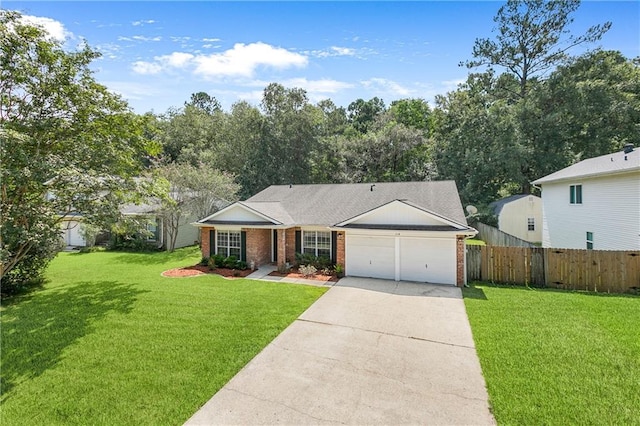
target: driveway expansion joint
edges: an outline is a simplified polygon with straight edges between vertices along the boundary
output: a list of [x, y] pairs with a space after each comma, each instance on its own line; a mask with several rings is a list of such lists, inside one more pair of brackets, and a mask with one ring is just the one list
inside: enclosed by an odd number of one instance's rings
[[414, 336], [404, 335], [375, 330], [332, 323], [322, 321], [318, 321], [301, 318], [298, 318], [296, 321], [318, 324], [320, 325], [333, 326], [355, 330], [363, 331], [383, 335], [395, 337], [405, 338], [433, 343], [438, 344], [475, 350], [475, 347], [466, 345], [462, 345], [453, 343], [430, 339], [423, 338]]

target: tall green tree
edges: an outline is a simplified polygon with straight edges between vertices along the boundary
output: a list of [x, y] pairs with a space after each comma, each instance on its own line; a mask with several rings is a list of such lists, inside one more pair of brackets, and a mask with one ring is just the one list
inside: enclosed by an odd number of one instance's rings
[[170, 163], [159, 167], [156, 171], [156, 176], [162, 179], [168, 186], [167, 194], [162, 200], [159, 213], [164, 220], [165, 228], [167, 232], [167, 250], [172, 252], [175, 248], [179, 227], [185, 225], [195, 217], [199, 220], [206, 217], [238, 199], [237, 194], [240, 188], [232, 175], [224, 173], [203, 164], [195, 166], [185, 163]]
[[389, 110], [395, 121], [409, 127], [424, 131], [427, 136], [432, 133], [434, 125], [431, 118], [431, 109], [428, 104], [424, 99], [401, 99], [391, 103]]
[[494, 19], [497, 31], [496, 39], [482, 38], [476, 39], [473, 49], [473, 60], [466, 61], [465, 65], [470, 68], [481, 66], [498, 66], [515, 76], [519, 82], [519, 90], [516, 94], [522, 98], [526, 96], [531, 79], [563, 63], [569, 56], [569, 50], [576, 46], [597, 41], [611, 26], [610, 22], [592, 26], [583, 35], [571, 35], [566, 27], [573, 22], [571, 14], [577, 10], [580, 4], [579, 0], [509, 0], [498, 11]]
[[309, 103], [306, 92], [302, 89], [296, 88], [289, 89], [277, 83], [272, 83], [265, 88], [261, 105], [265, 117], [264, 150], [258, 154], [261, 159], [262, 170], [266, 177], [270, 177], [268, 184], [309, 183], [311, 175], [311, 153], [315, 146], [318, 133], [318, 126], [321, 119], [321, 111]]
[[145, 118], [132, 113], [125, 102], [95, 81], [89, 64], [100, 55], [86, 45], [75, 51], [64, 51], [61, 42], [53, 39], [41, 27], [25, 24], [19, 13], [0, 9], [0, 138], [1, 178], [0, 247], [2, 291], [6, 292], [37, 278], [55, 252], [60, 236], [60, 224], [63, 214], [81, 213], [88, 222], [107, 222], [117, 216], [120, 203], [125, 199], [139, 193], [135, 178], [139, 174], [147, 157], [157, 153], [156, 146], [144, 138]]
[[376, 118], [387, 109], [383, 100], [377, 97], [375, 97], [367, 101], [360, 98], [350, 103], [347, 108], [349, 122], [351, 123], [354, 129], [361, 133], [365, 133], [372, 127], [375, 122]]

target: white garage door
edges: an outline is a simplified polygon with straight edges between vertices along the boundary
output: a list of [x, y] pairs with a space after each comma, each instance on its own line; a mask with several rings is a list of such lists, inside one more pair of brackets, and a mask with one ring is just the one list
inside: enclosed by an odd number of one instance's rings
[[456, 277], [455, 240], [449, 239], [409, 238], [400, 238], [400, 280], [448, 284], [456, 284]]
[[346, 274], [351, 276], [370, 277], [389, 279], [395, 279], [395, 237], [361, 236], [351, 236], [347, 234], [346, 243]]
[[351, 236], [347, 234], [346, 245], [346, 275], [368, 277], [456, 285], [456, 243], [454, 239], [425, 238], [379, 236]]

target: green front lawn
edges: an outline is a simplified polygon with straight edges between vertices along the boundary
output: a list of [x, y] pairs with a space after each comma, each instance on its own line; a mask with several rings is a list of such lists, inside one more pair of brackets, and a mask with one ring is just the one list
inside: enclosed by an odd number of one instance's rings
[[525, 425], [544, 424], [640, 424], [640, 297], [481, 285], [477, 285], [464, 290], [465, 302], [495, 417], [499, 424]]
[[5, 425], [32, 424], [133, 424], [182, 424], [238, 371], [322, 294], [326, 288], [245, 280], [228, 280], [215, 276], [183, 278], [164, 278], [159, 273], [174, 267], [192, 265], [200, 259], [197, 249], [189, 248], [172, 253], [138, 254], [107, 252], [84, 254], [61, 253], [52, 263], [47, 272], [49, 282], [42, 291], [5, 304], [1, 312], [2, 354], [1, 424]]

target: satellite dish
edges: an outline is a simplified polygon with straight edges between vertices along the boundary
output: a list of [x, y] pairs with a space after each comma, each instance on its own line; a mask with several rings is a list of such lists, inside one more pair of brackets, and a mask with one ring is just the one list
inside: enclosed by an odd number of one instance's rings
[[475, 206], [471, 205], [468, 205], [466, 208], [466, 210], [469, 215], [473, 215], [477, 213], [478, 211], [478, 210]]

